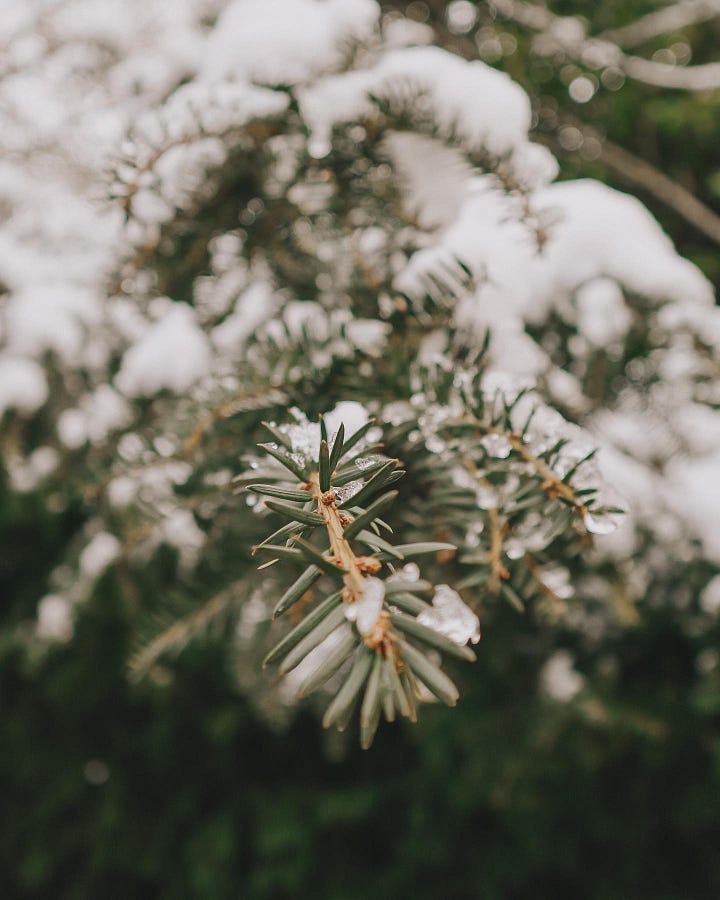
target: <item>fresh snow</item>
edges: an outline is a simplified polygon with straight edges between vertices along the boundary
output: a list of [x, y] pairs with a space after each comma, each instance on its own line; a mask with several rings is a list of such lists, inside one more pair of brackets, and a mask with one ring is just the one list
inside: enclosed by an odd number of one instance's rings
[[210, 371], [211, 353], [209, 341], [195, 320], [193, 310], [185, 304], [176, 303], [168, 305], [166, 312], [126, 353], [115, 381], [118, 388], [128, 397], [149, 397], [165, 389], [181, 395]]

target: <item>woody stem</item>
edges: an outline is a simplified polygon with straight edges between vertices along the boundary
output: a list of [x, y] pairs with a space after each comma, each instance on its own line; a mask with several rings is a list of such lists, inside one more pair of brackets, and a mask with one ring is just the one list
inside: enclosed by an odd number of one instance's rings
[[346, 599], [350, 602], [354, 602], [362, 596], [364, 589], [364, 579], [358, 568], [358, 561], [349, 543], [344, 536], [344, 530], [334, 497], [330, 492], [323, 493], [320, 487], [318, 474], [314, 473], [310, 479], [311, 494], [318, 504], [318, 511], [323, 518], [326, 526], [331, 550], [344, 570], [343, 581], [349, 595]]

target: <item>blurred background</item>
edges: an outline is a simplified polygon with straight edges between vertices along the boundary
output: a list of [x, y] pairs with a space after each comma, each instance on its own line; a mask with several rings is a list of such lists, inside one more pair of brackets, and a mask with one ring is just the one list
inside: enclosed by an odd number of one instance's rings
[[[663, 591], [683, 601], [619, 610], [616, 621], [591, 648], [562, 626], [499, 609], [472, 672], [454, 670], [463, 698], [456, 709], [432, 708], [417, 725], [381, 730], [370, 753], [321, 729], [313, 709], [274, 719], [238, 690], [222, 634], [203, 635], [172, 661], [172, 678], [130, 683], [126, 674], [140, 600], [124, 593], [121, 572], [103, 575], [75, 620], [73, 640], [34, 650], [17, 638], [34, 614], [46, 581], [85, 516], [80, 503], [54, 511], [42, 491], [18, 493], [4, 485], [0, 498], [0, 897], [55, 900], [281, 898], [429, 898], [647, 900], [710, 900], [720, 895], [720, 694], [718, 594], [698, 599], [715, 565], [669, 566]], [[543, 19], [537, 28], [526, 4], [416, 1], [384, 4], [385, 13], [430, 27], [444, 47], [507, 72], [526, 89], [534, 104], [534, 139], [547, 144], [559, 158], [562, 178], [592, 177], [641, 197], [678, 246], [717, 287], [720, 282], [720, 78], [717, 85], [655, 84], [612, 65], [589, 68]], [[609, 34], [628, 51], [667, 69], [720, 64], [720, 5], [713, 3], [656, 3], [645, 0], [567, 0], [542, 7], [551, 17], [580, 17], [589, 35]], [[0, 79], [54, 51], [49, 2], [19, 37], [9, 26]], [[160, 555], [147, 577], [146, 592], [172, 590], [174, 566]], [[36, 119], [52, 166], [54, 111], [39, 103], [27, 113]], [[645, 17], [673, 8], [678, 18], [654, 28]], [[68, 15], [91, 17], [89, 4], [74, 3]], [[17, 4], [4, 0], [0, 12], [10, 19]], [[562, 650], [572, 651], [576, 668], [571, 674]], [[91, 111], [102, 131], [103, 110]]]

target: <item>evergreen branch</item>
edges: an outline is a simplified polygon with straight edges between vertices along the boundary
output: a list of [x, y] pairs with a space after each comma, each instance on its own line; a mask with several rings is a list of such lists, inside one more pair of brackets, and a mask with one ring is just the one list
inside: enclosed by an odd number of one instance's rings
[[488, 554], [491, 574], [487, 582], [487, 588], [491, 593], [496, 594], [500, 592], [502, 581], [509, 579], [509, 573], [502, 561], [502, 546], [504, 537], [506, 533], [506, 527], [501, 521], [496, 509], [492, 508], [488, 511], [491, 533], [491, 540], [490, 549]]
[[586, 36], [580, 20], [574, 19], [575, 28], [563, 28], [565, 17], [556, 15], [544, 6], [519, 0], [493, 0], [493, 6], [501, 16], [542, 34], [547, 40], [547, 56], [559, 48], [575, 61], [583, 63], [590, 59], [601, 59], [605, 65], [614, 65], [621, 69], [628, 77], [648, 85], [678, 90], [697, 91], [715, 90], [720, 88], [720, 63], [710, 63], [691, 66], [677, 66], [625, 53], [619, 44], [612, 40], [612, 33], [591, 37]]
[[[368, 475], [371, 467], [352, 464], [367, 480], [336, 485], [337, 472], [343, 472], [342, 459], [345, 452], [362, 452], [362, 443], [370, 428], [365, 426], [344, 442], [344, 428], [340, 426], [331, 452], [323, 419], [318, 425], [292, 432], [273, 424], [268, 425], [286, 452], [273, 445], [260, 445], [276, 463], [296, 475], [308, 476], [297, 488], [261, 484], [249, 485], [255, 493], [283, 497], [265, 502], [271, 510], [313, 525], [323, 523], [328, 546], [325, 551], [292, 533], [286, 546], [264, 542], [255, 548], [277, 557], [311, 564], [285, 592], [275, 606], [274, 617], [293, 607], [322, 577], [339, 578], [342, 587], [317, 605], [267, 654], [264, 665], [278, 661], [280, 675], [303, 671], [297, 694], [302, 697], [325, 685], [352, 655], [355, 660], [327, 710], [324, 722], [344, 728], [364, 687], [360, 721], [361, 744], [365, 749], [371, 744], [382, 712], [389, 722], [399, 715], [415, 719], [415, 698], [406, 694], [415, 685], [413, 673], [437, 695], [453, 705], [458, 694], [452, 683], [414, 644], [471, 662], [476, 656], [463, 645], [471, 638], [476, 639], [476, 618], [453, 591], [453, 602], [460, 607], [471, 627], [464, 641], [452, 639], [434, 626], [436, 610], [412, 592], [427, 593], [431, 585], [416, 578], [384, 581], [377, 577], [387, 560], [455, 550], [452, 545], [435, 541], [392, 546], [369, 530], [378, 528], [379, 517], [397, 498], [397, 490], [384, 493], [365, 510], [360, 505], [402, 474], [395, 459], [385, 460]], [[351, 542], [367, 544], [373, 552], [358, 556]], [[315, 460], [306, 458], [307, 445], [317, 439]], [[309, 496], [315, 504], [312, 510], [305, 501]]]
[[207, 629], [209, 625], [227, 612], [234, 600], [236, 591], [240, 584], [239, 582], [209, 599], [202, 606], [170, 625], [130, 657], [128, 667], [131, 675], [135, 680], [139, 680], [148, 674], [161, 658], [168, 652], [179, 652], [193, 639]]

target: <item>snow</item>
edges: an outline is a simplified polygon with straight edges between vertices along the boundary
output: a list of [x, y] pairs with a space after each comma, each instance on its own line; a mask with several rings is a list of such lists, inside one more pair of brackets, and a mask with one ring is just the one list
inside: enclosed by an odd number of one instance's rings
[[113, 535], [107, 532], [101, 532], [93, 536], [80, 555], [79, 566], [81, 572], [93, 578], [99, 577], [111, 564], [117, 560], [121, 552], [121, 545], [119, 540]]
[[20, 493], [28, 492], [33, 490], [57, 469], [60, 463], [60, 455], [54, 447], [48, 446], [40, 446], [30, 453], [26, 459], [16, 459], [9, 464], [8, 468], [12, 489]]
[[270, 320], [259, 331], [260, 338], [269, 338], [283, 348], [294, 342], [305, 342], [308, 336], [319, 346], [306, 348], [312, 355], [310, 362], [317, 366], [327, 365], [335, 357], [352, 357], [358, 350], [370, 356], [379, 356], [384, 349], [390, 330], [388, 323], [366, 318], [354, 318], [348, 309], [339, 309], [328, 311], [317, 302], [292, 300], [284, 304], [279, 316]]
[[[523, 380], [585, 427], [602, 452], [573, 479], [601, 485], [601, 475], [629, 499], [629, 513], [616, 524], [591, 511], [585, 525], [599, 535], [594, 559], [633, 564], [628, 589], [641, 596], [656, 567], [700, 557], [720, 562], [717, 516], [720, 476], [717, 370], [720, 324], [711, 286], [696, 267], [678, 255], [666, 234], [636, 199], [587, 179], [551, 184], [558, 167], [548, 150], [529, 141], [530, 107], [526, 93], [505, 74], [431, 46], [432, 28], [381, 10], [373, 0], [75, 0], [57, 4], [29, 1], [8, 6], [0, 20], [0, 42], [6, 50], [0, 87], [0, 410], [31, 419], [22, 458], [4, 459], [12, 491], [33, 491], [75, 451], [80, 466], [86, 452], [118, 443], [105, 496], [118, 516], [127, 507], [155, 523], [154, 538], [178, 545], [187, 567], [198, 560], [205, 538], [190, 510], [179, 507], [175, 487], [188, 479], [193, 465], [171, 459], [181, 446], [174, 411], [194, 414], [239, 392], [238, 366], [256, 367], [269, 386], [279, 384], [275, 350], [292, 348], [297, 362], [280, 378], [290, 382], [314, 368], [327, 371], [336, 359], [358, 360], [359, 377], [370, 378], [374, 359], [387, 352], [397, 291], [423, 306], [428, 274], [448, 279], [458, 297], [443, 300], [462, 338], [492, 334], [483, 394], [511, 394]], [[135, 272], [124, 262], [154, 245], [177, 208], [190, 211], [197, 193], [213, 189], [213, 168], [243, 145], [242, 125], [283, 116], [296, 97], [303, 115], [265, 144], [273, 162], [247, 216], [210, 241], [208, 270], [196, 280], [188, 303], [160, 296], [154, 270]], [[334, 126], [355, 124], [377, 113], [371, 95], [389, 103], [414, 104], [417, 131], [387, 131], [378, 154], [402, 193], [403, 224], [367, 215], [349, 217], [339, 238], [323, 221], [338, 188], [324, 180], [324, 162], [306, 167], [305, 127], [311, 132], [310, 150], [320, 159], [329, 151]], [[247, 229], [267, 198], [295, 203], [301, 215], [294, 238], [318, 264], [317, 290], [294, 292], [267, 260], [271, 247], [246, 245]], [[652, 349], [647, 358], [630, 359], [620, 392], [600, 402], [585, 391], [588, 365], [596, 359], [622, 360], [631, 328]], [[567, 472], [587, 438], [544, 405], [527, 433], [535, 453], [561, 434], [572, 440], [556, 469]], [[39, 611], [39, 633], [72, 634], [70, 611], [88, 574], [77, 579], [77, 595], [53, 593]], [[394, 289], [378, 297], [379, 317], [363, 302], [364, 319], [355, 316], [354, 278], [361, 267], [382, 279], [394, 272]], [[331, 436], [342, 419], [349, 434], [367, 420], [366, 404], [345, 402], [325, 416]], [[473, 491], [480, 509], [504, 504], [504, 493], [453, 469], [447, 477]], [[437, 454], [447, 451], [436, 417], [427, 413], [413, 433]], [[447, 360], [447, 335], [441, 329], [421, 339], [420, 361]], [[293, 427], [299, 452], [317, 454], [319, 426], [299, 417]], [[508, 554], [549, 538], [541, 522], [509, 540]], [[387, 422], [406, 422], [419, 413], [402, 397], [379, 412]], [[169, 391], [148, 433], [139, 425], [142, 402]], [[475, 8], [463, 2], [449, 6], [448, 24], [461, 32]], [[501, 437], [483, 441], [493, 466], [510, 452]], [[117, 204], [98, 203], [112, 184], [119, 195], [128, 197], [129, 223]], [[476, 285], [465, 284], [457, 258], [472, 269]], [[90, 535], [83, 559], [103, 558]], [[101, 514], [92, 529], [110, 537], [111, 527]], [[361, 487], [359, 480], [339, 490], [343, 500]], [[562, 571], [547, 577], [565, 592]], [[478, 526], [468, 530], [468, 541], [481, 541]], [[551, 315], [563, 324], [556, 331], [546, 326]]]
[[625, 333], [621, 323], [631, 323], [626, 309], [617, 293], [611, 294], [612, 285], [654, 300], [711, 306], [713, 288], [694, 265], [680, 257], [653, 217], [636, 199], [595, 182], [580, 180], [550, 185], [531, 195], [530, 202], [536, 216], [547, 223], [548, 240], [539, 254], [527, 225], [520, 220], [520, 209], [514, 199], [493, 188], [491, 181], [485, 176], [468, 184], [468, 195], [455, 221], [441, 233], [439, 242], [415, 253], [406, 269], [395, 278], [395, 288], [412, 296], [423, 295], [423, 276], [458, 257], [472, 269], [479, 283], [477, 292], [461, 300], [456, 311], [458, 323], [479, 331], [489, 327], [494, 331], [494, 362], [500, 370], [517, 371], [516, 355], [522, 351], [532, 359], [523, 369], [537, 371], [543, 360], [522, 332], [526, 322], [539, 325], [560, 299], [579, 291], [580, 328], [598, 334], [600, 312], [589, 308], [589, 303], [600, 303], [611, 316], [613, 334], [618, 337]]
[[669, 464], [666, 474], [666, 489], [670, 506], [702, 544], [705, 556], [716, 564], [720, 564], [720, 452], [690, 459], [680, 457]]
[[164, 389], [181, 395], [210, 371], [211, 353], [209, 341], [196, 322], [193, 310], [185, 304], [177, 303], [170, 305], [164, 315], [148, 329], [144, 336], [125, 353], [115, 382], [120, 391], [130, 398], [153, 396]]
[[417, 564], [411, 562], [404, 565], [396, 572], [388, 577], [386, 580], [390, 583], [400, 581], [412, 582], [417, 581], [420, 577], [420, 570]]
[[566, 703], [572, 700], [584, 687], [585, 679], [574, 667], [574, 658], [568, 651], [560, 650], [550, 657], [540, 671], [540, 688], [550, 699], [560, 703]]
[[194, 515], [188, 510], [179, 508], [174, 510], [166, 516], [162, 524], [161, 532], [163, 541], [179, 550], [181, 565], [187, 568], [192, 568], [197, 560], [207, 538], [205, 533], [198, 527]]
[[324, 415], [325, 422], [329, 435], [333, 435], [338, 429], [341, 423], [345, 425], [345, 434], [349, 437], [357, 431], [368, 422], [369, 418], [368, 412], [363, 405], [356, 401], [341, 401], [329, 412]]
[[44, 404], [48, 396], [48, 388], [46, 378], [42, 367], [34, 360], [23, 357], [7, 355], [0, 355], [0, 419], [7, 410], [14, 409], [25, 415], [31, 414]]
[[320, 158], [330, 151], [332, 127], [373, 115], [373, 98], [391, 100], [401, 91], [410, 90], [416, 97], [422, 94], [424, 110], [444, 135], [466, 143], [468, 150], [499, 158], [509, 157], [517, 180], [536, 186], [557, 173], [550, 153], [541, 147], [526, 153], [531, 117], [530, 102], [524, 91], [506, 75], [478, 61], [468, 62], [437, 47], [410, 47], [388, 52], [369, 68], [326, 78], [311, 86], [298, 91], [301, 113], [311, 129], [310, 152]]
[[327, 71], [340, 68], [345, 60], [349, 42], [368, 42], [377, 28], [380, 10], [375, 0], [236, 0], [226, 7], [207, 40], [200, 72], [202, 77], [212, 79], [230, 77], [271, 85], [295, 85]]
[[272, 296], [272, 291], [269, 284], [261, 282], [253, 285], [243, 292], [236, 302], [232, 313], [213, 329], [210, 336], [216, 347], [225, 354], [236, 354], [261, 325], [266, 322], [277, 308], [277, 303]]
[[74, 630], [72, 606], [65, 597], [55, 594], [48, 594], [39, 601], [37, 612], [36, 634], [41, 640], [65, 642], [71, 639]]
[[[286, 435], [290, 442], [293, 456], [300, 465], [304, 466], [307, 461], [317, 461], [319, 454], [321, 438], [320, 422], [310, 422], [302, 411], [294, 408], [289, 411], [295, 419], [294, 424], [282, 423], [278, 425], [272, 422], [282, 434]], [[323, 416], [331, 446], [340, 424], [344, 422], [346, 438], [350, 436], [368, 421], [369, 417], [363, 405], [355, 401], [342, 401]], [[334, 491], [340, 500], [340, 492], [347, 498], [361, 487], [361, 482], [352, 482]]]
[[701, 593], [700, 598], [700, 608], [707, 614], [715, 617], [720, 615], [720, 575], [717, 575], [710, 580]]
[[352, 318], [345, 323], [345, 333], [350, 343], [362, 353], [375, 357], [380, 356], [385, 345], [390, 331], [390, 326], [386, 323], [375, 320], [359, 318]]
[[357, 629], [361, 636], [366, 637], [373, 632], [383, 608], [385, 593], [385, 586], [382, 580], [368, 575], [363, 581], [363, 592], [360, 598], [346, 607], [345, 614], [348, 621], [354, 622]]
[[353, 480], [342, 486], [333, 488], [333, 492], [338, 503], [343, 503], [351, 498], [361, 490], [363, 484], [360, 480]]
[[575, 302], [577, 310], [577, 323], [578, 331], [587, 338], [588, 342], [595, 348], [604, 348], [625, 336], [632, 322], [632, 316], [626, 303], [621, 289], [617, 282], [607, 278], [597, 278], [580, 286], [575, 295]]
[[98, 296], [85, 289], [61, 284], [39, 283], [11, 295], [5, 307], [4, 320], [7, 344], [15, 352], [32, 356], [40, 356], [47, 351], [55, 352], [66, 362], [73, 362], [81, 352], [87, 330], [97, 324], [100, 302]]
[[480, 628], [478, 616], [464, 602], [456, 591], [446, 584], [436, 586], [432, 602], [432, 608], [422, 611], [416, 619], [419, 623], [445, 636], [454, 642], [462, 646], [470, 642], [474, 644], [480, 640]]
[[83, 397], [80, 407], [63, 410], [58, 417], [58, 434], [63, 444], [70, 449], [76, 449], [86, 442], [99, 443], [105, 440], [112, 432], [129, 424], [132, 419], [131, 407], [125, 399], [109, 385], [101, 384], [94, 392]]

